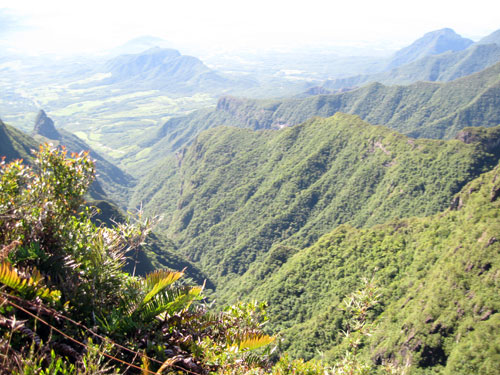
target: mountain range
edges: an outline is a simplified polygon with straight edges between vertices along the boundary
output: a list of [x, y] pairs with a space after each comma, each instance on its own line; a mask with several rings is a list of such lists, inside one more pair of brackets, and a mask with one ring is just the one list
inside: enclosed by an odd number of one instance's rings
[[251, 263], [269, 251], [272, 246], [283, 241], [299, 247], [310, 244], [329, 229], [346, 222], [359, 226], [370, 226], [397, 217], [429, 215], [447, 207], [452, 196], [467, 182], [497, 162], [498, 128], [487, 129], [483, 140], [469, 144], [456, 140], [448, 141], [416, 140], [364, 122], [357, 116], [338, 114], [328, 119], [316, 118], [290, 128], [279, 131], [254, 131], [246, 129], [220, 127], [204, 132], [181, 154], [168, 158], [151, 172], [151, 177], [141, 180], [136, 193], [143, 197], [144, 209], [151, 214], [164, 213], [168, 219], [162, 225], [168, 235], [188, 258], [197, 262], [215, 278], [244, 274]]
[[500, 43], [497, 31], [475, 43], [468, 39], [461, 38], [452, 29], [444, 29], [426, 34], [411, 45], [396, 52], [384, 70], [378, 73], [328, 80], [321, 86], [328, 90], [334, 90], [357, 87], [372, 82], [377, 82], [385, 84], [407, 84], [419, 81], [437, 81], [446, 82], [478, 72], [500, 61]]
[[500, 115], [498, 103], [500, 82], [500, 62], [481, 72], [450, 82], [444, 83], [421, 82], [405, 86], [386, 86], [376, 83], [343, 93], [277, 100], [261, 100], [230, 97], [222, 97], [214, 109], [203, 109], [182, 117], [172, 118], [166, 122], [153, 133], [145, 135], [138, 140], [137, 152], [132, 151], [127, 155], [126, 164], [131, 173], [143, 176], [146, 170], [145, 165], [152, 165], [161, 158], [178, 152], [197, 137], [200, 132], [209, 128], [222, 125], [255, 129], [279, 129], [295, 125], [315, 116], [329, 117], [338, 112], [355, 114], [373, 124], [382, 124], [413, 137], [452, 138], [461, 128], [469, 126], [494, 126], [500, 123]]

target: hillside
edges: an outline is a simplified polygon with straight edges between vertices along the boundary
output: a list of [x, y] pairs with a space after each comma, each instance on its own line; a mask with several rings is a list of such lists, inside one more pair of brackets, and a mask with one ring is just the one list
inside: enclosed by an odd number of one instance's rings
[[31, 150], [37, 148], [38, 143], [33, 140], [32, 138], [15, 128], [5, 124], [0, 118], [0, 156], [5, 156], [7, 162], [17, 159], [22, 159], [26, 160], [30, 158]]
[[489, 44], [494, 43], [500, 45], [500, 29], [498, 30], [497, 30], [487, 36], [486, 36], [477, 42], [475, 43], [480, 44]]
[[328, 80], [321, 86], [327, 90], [336, 90], [353, 88], [375, 82], [391, 85], [410, 84], [419, 81], [429, 81], [446, 82], [478, 72], [487, 68], [500, 61], [500, 29], [475, 43], [459, 36], [449, 29], [444, 29], [429, 33], [409, 46], [402, 49], [395, 54], [384, 70], [370, 74], [362, 74]]
[[[123, 269], [129, 273], [143, 276], [154, 271], [167, 268], [173, 270], [184, 270], [189, 281], [198, 285], [204, 285], [209, 289], [214, 289], [214, 286], [210, 278], [191, 262], [176, 253], [175, 245], [169, 239], [162, 235], [153, 231], [149, 233], [144, 242], [138, 246], [136, 250], [127, 254], [127, 261]], [[107, 200], [94, 200], [89, 203], [99, 210], [91, 219], [97, 225], [104, 225], [110, 228], [114, 226], [118, 223], [122, 224], [127, 222], [127, 218], [132, 222], [130, 213], [126, 214], [114, 204]]]
[[[96, 162], [97, 171], [100, 172], [97, 181], [93, 183], [89, 191], [90, 205], [97, 207], [101, 211], [91, 219], [98, 225], [103, 224], [110, 227], [125, 220], [125, 215], [121, 209], [111, 202], [109, 195], [115, 195], [122, 197], [121, 204], [127, 203], [123, 199], [130, 190], [130, 184], [131, 178], [92, 150], [87, 145], [72, 134], [63, 130], [57, 130], [54, 126], [53, 122], [42, 109], [37, 117], [34, 130], [36, 139], [0, 121], [0, 157], [5, 156], [7, 162], [17, 159], [32, 160], [32, 150], [38, 150], [39, 141], [51, 141], [53, 145], [64, 145], [71, 152], [79, 152], [83, 150], [90, 150], [90, 155]], [[208, 277], [190, 262], [175, 253], [175, 248], [173, 243], [160, 234], [151, 233], [148, 237], [146, 243], [140, 246], [136, 254], [128, 254], [131, 258], [124, 269], [131, 273], [137, 260], [136, 273], [142, 275], [157, 269], [167, 268], [181, 270], [186, 268], [186, 275], [200, 285], [206, 282], [207, 288], [213, 288], [213, 284]], [[40, 133], [53, 136], [54, 140], [40, 135]]]
[[231, 288], [238, 276], [244, 274], [254, 261], [261, 261], [276, 244], [287, 245], [287, 257], [299, 248], [309, 245], [338, 225], [348, 223], [358, 227], [369, 226], [394, 218], [431, 215], [448, 206], [451, 198], [466, 183], [494, 165], [498, 157], [499, 128], [486, 129], [479, 142], [468, 144], [458, 140], [446, 141], [411, 139], [382, 127], [373, 126], [352, 115], [339, 114], [327, 119], [316, 118], [297, 126], [279, 131], [253, 131], [245, 129], [219, 127], [202, 133], [186, 151], [158, 165], [136, 190], [135, 201], [143, 200], [147, 214], [164, 214], [166, 219], [161, 227], [184, 255], [212, 277], [219, 289]]
[[[316, 118], [299, 125], [279, 131], [253, 131], [246, 129], [220, 127], [203, 132], [185, 152], [169, 159], [153, 171], [149, 187], [146, 212], [164, 212], [167, 220], [163, 227], [179, 253], [184, 255], [211, 277], [217, 287], [216, 294], [221, 303], [255, 299], [269, 302], [270, 330], [284, 334], [283, 348], [294, 357], [313, 358], [320, 352], [331, 362], [346, 350], [338, 334], [344, 327], [345, 317], [338, 306], [346, 295], [362, 286], [362, 278], [374, 276], [382, 291], [381, 305], [372, 313], [379, 327], [362, 347], [365, 357], [378, 364], [389, 360], [413, 364], [411, 374], [435, 372], [450, 374], [493, 373], [500, 361], [493, 354], [481, 354], [498, 346], [494, 333], [499, 329], [496, 273], [500, 262], [498, 212], [498, 189], [500, 146], [500, 128], [464, 128], [454, 140], [445, 141], [408, 138], [383, 127], [370, 125], [353, 115], [339, 114], [327, 119]], [[483, 343], [478, 337], [488, 337]]]
[[344, 315], [339, 309], [343, 297], [361, 286], [363, 277], [373, 277], [381, 288], [380, 306], [371, 317], [376, 318], [377, 328], [363, 345], [364, 354], [377, 364], [394, 358], [401, 364], [412, 364], [411, 374], [435, 373], [450, 374], [496, 374], [500, 365], [498, 332], [500, 328], [500, 300], [498, 296], [498, 273], [500, 261], [499, 189], [500, 165], [466, 185], [452, 201], [449, 209], [431, 217], [396, 220], [367, 229], [356, 229], [349, 225], [343, 225], [318, 240], [313, 246], [301, 250], [282, 265], [284, 249], [276, 247], [264, 262], [253, 267], [239, 287], [233, 286], [238, 294], [269, 301], [271, 326], [276, 330], [280, 330], [286, 339], [285, 345], [292, 354], [309, 358], [322, 351], [331, 360], [346, 349], [338, 344], [341, 338], [335, 334], [343, 324]]
[[493, 66], [476, 74], [446, 83], [417, 83], [407, 86], [386, 86], [379, 84], [374, 84], [344, 93], [300, 98], [277, 100], [259, 100], [230, 97], [222, 97], [215, 108], [196, 111], [186, 116], [173, 118], [164, 123], [156, 132], [144, 136], [138, 142], [140, 151], [130, 152], [123, 161], [125, 169], [138, 176], [143, 176], [148, 167], [164, 157], [174, 154], [193, 141], [201, 131], [220, 125], [234, 126], [253, 129], [277, 129], [301, 123], [314, 116], [328, 117], [340, 112], [355, 114], [373, 124], [383, 124], [402, 133], [417, 137], [440, 138], [450, 139], [461, 129], [468, 126], [494, 126], [500, 123], [500, 107], [498, 102], [500, 85], [500, 62]]

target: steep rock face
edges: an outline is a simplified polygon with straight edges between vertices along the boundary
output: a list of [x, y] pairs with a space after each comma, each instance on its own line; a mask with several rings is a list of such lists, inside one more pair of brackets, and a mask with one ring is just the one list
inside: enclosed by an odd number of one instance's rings
[[239, 99], [235, 97], [226, 96], [219, 99], [216, 108], [216, 110], [221, 111], [225, 111], [234, 114], [237, 110], [241, 104], [245, 102], [245, 99]]
[[332, 92], [323, 87], [319, 86], [315, 86], [307, 90], [304, 94], [309, 96], [320, 95], [325, 95], [332, 94]]
[[[272, 114], [276, 108], [273, 104], [262, 106], [260, 101], [251, 99], [239, 98], [228, 96], [219, 99], [216, 109], [216, 113], [220, 114], [224, 117], [228, 116], [237, 119], [239, 124], [244, 124], [244, 127], [256, 129], [267, 129], [273, 127]], [[226, 122], [223, 125], [233, 125]]]
[[50, 119], [44, 111], [41, 109], [36, 118], [33, 135], [39, 143], [50, 141], [56, 146], [65, 146], [69, 152], [75, 152], [88, 151], [91, 157], [96, 163], [98, 176], [91, 188], [90, 194], [95, 199], [111, 199], [117, 203], [120, 207], [125, 208], [129, 192], [129, 188], [135, 184], [134, 178], [123, 171], [94, 150], [86, 143], [77, 136], [63, 129], [57, 130], [52, 119]]
[[387, 67], [387, 69], [391, 69], [427, 56], [440, 54], [449, 51], [460, 51], [470, 46], [473, 42], [472, 40], [464, 38], [457, 34], [452, 29], [447, 28], [427, 33], [421, 38], [417, 40], [409, 46], [402, 49], [395, 53]]
[[455, 138], [467, 144], [478, 143], [482, 145], [484, 151], [496, 156], [500, 155], [500, 128], [498, 127], [488, 130], [482, 127], [471, 128], [465, 128], [457, 133]]
[[53, 120], [47, 116], [44, 110], [40, 110], [36, 117], [35, 124], [33, 132], [34, 135], [41, 135], [47, 138], [54, 140], [60, 140], [61, 136], [59, 132], [55, 128]]

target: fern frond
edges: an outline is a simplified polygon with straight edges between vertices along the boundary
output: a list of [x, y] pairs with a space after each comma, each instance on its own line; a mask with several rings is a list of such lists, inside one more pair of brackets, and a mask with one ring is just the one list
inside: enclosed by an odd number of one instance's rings
[[0, 265], [0, 282], [12, 289], [22, 292], [22, 280], [15, 269], [11, 266], [9, 262], [4, 261]]
[[171, 315], [184, 311], [185, 311], [200, 294], [203, 288], [199, 287], [180, 287], [172, 290], [165, 290], [158, 294], [146, 304], [142, 306], [140, 313], [143, 319], [147, 321], [165, 313]]
[[185, 274], [180, 272], [165, 270], [159, 270], [147, 275], [145, 279], [145, 284], [150, 290], [143, 299], [142, 304], [146, 304], [156, 295], [167, 287], [172, 284]]
[[201, 293], [203, 289], [202, 287], [191, 287], [187, 293], [183, 295], [179, 295], [175, 300], [168, 304], [168, 309], [167, 311], [171, 314], [182, 311], [187, 309], [191, 306], [192, 302], [198, 298]]
[[275, 340], [275, 337], [270, 336], [263, 334], [256, 335], [254, 334], [248, 334], [240, 340], [239, 345], [239, 349], [241, 350], [245, 349], [249, 350], [253, 350], [267, 345], [271, 343]]
[[150, 273], [146, 275], [145, 280], [148, 285], [153, 285], [159, 282], [164, 279], [175, 278], [172, 282], [176, 281], [177, 280], [184, 275], [184, 270], [180, 271], [173, 271], [165, 269], [163, 270], [157, 270]]
[[23, 295], [34, 293], [35, 295], [47, 300], [55, 301], [59, 300], [61, 293], [57, 290], [51, 290], [48, 288], [40, 285], [43, 279], [43, 277], [40, 272], [36, 269], [32, 271], [32, 276], [28, 278], [22, 278], [14, 267], [7, 261], [3, 261], [0, 265], [0, 283], [5, 285]]

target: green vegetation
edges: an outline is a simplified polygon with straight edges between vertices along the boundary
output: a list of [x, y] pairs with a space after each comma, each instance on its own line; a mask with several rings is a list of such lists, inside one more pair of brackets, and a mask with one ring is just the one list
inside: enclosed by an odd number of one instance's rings
[[428, 56], [437, 55], [450, 51], [461, 51], [473, 44], [472, 40], [462, 37], [454, 32], [452, 29], [446, 28], [426, 33], [423, 37], [418, 39], [410, 45], [399, 50], [393, 55], [387, 67], [389, 69], [413, 62]]
[[328, 80], [322, 85], [325, 89], [334, 90], [357, 87], [372, 82], [377, 82], [389, 85], [410, 84], [419, 81], [436, 81], [445, 82], [467, 76], [485, 69], [500, 61], [500, 44], [499, 40], [500, 30], [494, 32], [475, 43], [468, 39], [460, 37], [450, 29], [441, 29], [427, 34], [409, 46], [396, 52], [383, 71], [377, 73], [352, 75], [347, 77]]
[[55, 146], [64, 147], [70, 152], [75, 152], [88, 151], [91, 158], [96, 162], [97, 172], [97, 178], [90, 190], [90, 194], [95, 200], [107, 199], [111, 199], [125, 209], [127, 204], [130, 191], [135, 182], [132, 177], [107, 160], [94, 150], [85, 142], [73, 134], [65, 130], [57, 130], [51, 118], [47, 117], [44, 111], [40, 110], [36, 118], [33, 134], [38, 143], [49, 142]]
[[[382, 330], [374, 332], [359, 348], [360, 360], [382, 364], [411, 365], [415, 374], [420, 367], [466, 374], [465, 366], [450, 367], [474, 341], [475, 334], [466, 335], [469, 319], [479, 320], [477, 311], [496, 311], [495, 284], [481, 288], [482, 277], [494, 277], [494, 272], [471, 280], [466, 272], [455, 277], [466, 277], [489, 302], [486, 307], [472, 297], [463, 316], [452, 318], [451, 307], [464, 305], [470, 289], [454, 288], [445, 279], [474, 252], [481, 259], [488, 259], [488, 253], [470, 246], [477, 243], [477, 231], [470, 228], [482, 223], [480, 206], [465, 207], [466, 197], [452, 198], [468, 182], [496, 165], [499, 157], [500, 128], [466, 128], [450, 141], [412, 139], [379, 126], [372, 126], [351, 115], [338, 114], [328, 119], [315, 118], [303, 124], [279, 131], [257, 131], [221, 127], [202, 132], [191, 146], [155, 169], [149, 182], [138, 186], [147, 196], [146, 213], [164, 212], [166, 218], [163, 227], [179, 253], [184, 254], [213, 279], [219, 300], [232, 303], [240, 298], [257, 298], [270, 302], [270, 327], [284, 334], [284, 347], [292, 357], [310, 359], [322, 352], [328, 363], [338, 361], [348, 346], [339, 334], [347, 318], [337, 310], [343, 297], [360, 286], [361, 277], [374, 275], [381, 286], [381, 303], [372, 312]], [[457, 211], [421, 219], [393, 219], [432, 215], [449, 207], [450, 203]], [[475, 354], [470, 365], [477, 370], [481, 360]], [[480, 181], [464, 188], [463, 193], [482, 185]], [[425, 321], [431, 314], [441, 327]], [[427, 298], [436, 304], [422, 310]], [[485, 242], [496, 236], [494, 227]], [[437, 316], [447, 317], [451, 320], [441, 323]], [[481, 194], [492, 187], [488, 181]], [[463, 225], [467, 218], [471, 220], [466, 230]], [[391, 319], [391, 311], [401, 314]], [[494, 212], [496, 201], [488, 212]], [[320, 237], [337, 227], [331, 234]], [[494, 179], [491, 174], [483, 179]]]
[[385, 72], [366, 75], [359, 75], [351, 77], [325, 81], [322, 87], [331, 90], [359, 87], [368, 83], [378, 82], [387, 85], [401, 85], [410, 84], [420, 81], [429, 81], [446, 82], [473, 74], [494, 65], [500, 61], [500, 45], [494, 44], [475, 44], [465, 50], [456, 52], [449, 52], [436, 55], [427, 56], [410, 63], [406, 64]]
[[[44, 114], [38, 118], [35, 138], [40, 142], [51, 141], [56, 148], [43, 146], [33, 158], [28, 153], [38, 142], [0, 122], [0, 153], [7, 155], [0, 168], [0, 373], [35, 374], [160, 373], [231, 374], [495, 374], [500, 366], [499, 236], [500, 158], [500, 66], [499, 62], [485, 71], [447, 83], [421, 82], [407, 86], [384, 86], [379, 83], [337, 94], [279, 100], [220, 99], [215, 109], [206, 109], [169, 120], [151, 135], [154, 120], [139, 125], [123, 114], [111, 114], [113, 126], [92, 128], [73, 123], [85, 142], [69, 132], [56, 129]], [[65, 84], [64, 89], [89, 95], [80, 106], [68, 100], [59, 110], [61, 116], [107, 111], [106, 105], [149, 101], [158, 93], [145, 86], [152, 80], [160, 84], [164, 74], [178, 74], [179, 85], [202, 85], [208, 71], [194, 58], [180, 59], [174, 67], [164, 63], [171, 51], [153, 51], [117, 59], [107, 65], [114, 74]], [[491, 63], [499, 46], [479, 44], [463, 51], [460, 63], [449, 68], [457, 55], [451, 53], [426, 58], [425, 72], [438, 78], [459, 76], [476, 67], [478, 53]], [[79, 153], [97, 144], [141, 180], [136, 180], [95, 152]], [[105, 104], [93, 90], [116, 90]], [[109, 198], [123, 208], [141, 209], [136, 216], [126, 216]], [[45, 99], [54, 100], [52, 88], [42, 88]], [[136, 107], [146, 111], [157, 108], [154, 102]], [[398, 71], [414, 80], [406, 65]], [[100, 175], [89, 191], [96, 167]], [[130, 91], [143, 82], [141, 93]], [[116, 141], [123, 129], [128, 136]]]
[[117, 224], [114, 228], [98, 227], [90, 221], [90, 210], [83, 205], [83, 194], [93, 180], [94, 166], [85, 153], [74, 154], [68, 159], [64, 152], [44, 146], [35, 156], [33, 169], [17, 161], [7, 164], [2, 161], [0, 176], [0, 349], [1, 374], [173, 373], [178, 371], [200, 373], [214, 372], [227, 373], [234, 367], [243, 373], [254, 368], [270, 368], [265, 354], [251, 356], [251, 351], [262, 346], [269, 346], [275, 339], [262, 333], [262, 323], [265, 319], [264, 306], [253, 303], [235, 305], [219, 313], [209, 312], [203, 304], [195, 304], [203, 289], [178, 282], [184, 272], [159, 270], [140, 278], [121, 271], [126, 261], [125, 255], [142, 242], [150, 228], [147, 222], [136, 224]]
[[317, 118], [300, 125], [280, 131], [255, 131], [233, 128], [218, 128], [202, 133], [186, 152], [158, 166], [146, 182], [139, 184], [135, 199], [145, 201], [144, 209], [149, 215], [160, 214], [166, 216], [160, 226], [175, 244], [177, 250], [210, 275], [221, 291], [234, 285], [234, 279], [246, 272], [253, 262], [262, 260], [275, 249], [276, 262], [280, 264], [300, 248], [311, 244], [324, 234], [343, 223], [359, 226], [370, 226], [397, 217], [427, 216], [445, 209], [453, 196], [464, 184], [496, 164], [498, 157], [499, 128], [476, 130], [470, 128], [470, 144], [459, 141], [414, 140], [380, 127], [369, 125], [355, 116], [338, 114], [328, 119]]
[[[112, 228], [94, 225], [90, 219], [90, 209], [84, 205], [83, 194], [93, 180], [94, 166], [86, 153], [73, 154], [67, 159], [66, 152], [42, 145], [32, 160], [35, 167], [24, 166], [20, 161], [1, 164], [0, 175], [0, 347], [0, 374], [81, 374], [243, 374], [263, 375], [308, 374], [366, 374], [377, 367], [358, 356], [359, 340], [346, 339], [352, 348], [332, 367], [318, 361], [306, 363], [302, 360], [291, 360], [286, 356], [279, 358], [274, 354], [276, 337], [265, 334], [263, 328], [267, 318], [264, 303], [251, 302], [232, 305], [219, 312], [210, 311], [201, 301], [202, 288], [178, 282], [184, 272], [162, 269], [140, 277], [123, 272], [127, 252], [133, 251], [145, 239], [150, 227], [148, 223], [118, 224]], [[345, 299], [345, 307], [351, 318], [347, 321], [346, 330], [350, 335], [366, 336], [370, 330], [369, 313], [378, 302], [375, 286], [370, 284]]]
[[192, 142], [203, 130], [222, 125], [256, 129], [278, 129], [299, 124], [315, 116], [329, 117], [338, 112], [354, 114], [373, 124], [381, 124], [413, 137], [440, 138], [452, 139], [460, 129], [470, 126], [495, 126], [500, 123], [499, 101], [500, 73], [500, 62], [490, 68], [473, 75], [447, 83], [417, 83], [407, 86], [386, 86], [376, 83], [349, 92], [296, 99], [270, 100], [257, 100], [226, 97], [220, 99], [215, 109], [206, 109], [194, 112], [188, 116], [169, 119], [159, 130], [140, 142], [140, 150], [148, 150], [147, 153], [132, 150], [128, 157], [127, 166], [129, 171], [135, 175], [143, 177], [145, 170], [162, 158], [173, 154]]
[[36, 148], [37, 144], [32, 138], [20, 131], [8, 125], [4, 124], [2, 120], [0, 120], [0, 155], [6, 158], [6, 161], [11, 161], [17, 159], [24, 159], [26, 160], [30, 158], [30, 150]]
[[42, 58], [35, 58], [5, 66], [0, 72], [0, 80], [3, 90], [0, 100], [0, 112], [4, 120], [27, 132], [31, 131], [33, 120], [40, 108], [45, 108], [60, 127], [79, 135], [95, 150], [115, 162], [123, 160], [123, 165], [128, 166], [127, 155], [142, 151], [137, 145], [137, 140], [156, 131], [158, 125], [175, 116], [185, 115], [193, 111], [215, 105], [220, 95], [248, 95], [271, 97], [298, 93], [308, 88], [303, 79], [298, 83], [292, 80], [276, 77], [261, 79], [241, 74], [224, 74], [209, 68], [195, 57], [180, 55], [178, 51], [163, 49], [152, 49], [138, 53], [119, 56], [108, 61], [98, 58], [81, 58], [56, 62]]
[[[7, 162], [17, 159], [24, 159], [27, 164], [32, 164], [32, 150], [36, 150], [40, 142], [49, 141], [55, 146], [64, 146], [67, 151], [77, 153], [83, 150], [89, 150], [89, 156], [96, 162], [96, 169], [99, 174], [92, 184], [87, 193], [87, 198], [92, 206], [95, 206], [99, 211], [91, 217], [93, 222], [111, 227], [117, 223], [126, 223], [126, 218], [122, 211], [114, 204], [110, 202], [110, 198], [122, 198], [117, 200], [123, 204], [130, 191], [131, 177], [124, 173], [93, 150], [77, 137], [66, 131], [62, 130], [57, 131], [57, 139], [51, 139], [35, 134], [35, 139], [14, 128], [0, 122], [0, 155], [5, 156]], [[174, 246], [170, 241], [160, 234], [150, 233], [146, 244], [140, 245], [131, 257], [124, 269], [130, 272], [135, 268], [138, 275], [144, 275], [157, 269], [165, 268], [178, 269], [185, 269], [186, 276], [191, 280], [201, 284], [206, 280], [206, 284], [210, 289], [214, 288], [209, 278], [194, 265], [173, 252]]]
[[135, 184], [135, 180], [128, 174], [124, 172], [94, 150], [85, 142], [76, 136], [69, 132], [62, 129], [58, 131], [60, 135], [60, 139], [52, 139], [41, 136], [35, 136], [39, 143], [50, 142], [56, 146], [63, 146], [71, 152], [79, 152], [83, 150], [89, 151], [90, 157], [95, 160], [97, 171], [97, 177], [96, 181], [99, 186], [94, 186], [92, 190], [94, 192], [94, 199], [108, 198], [117, 203], [121, 208], [126, 208], [131, 190]]
[[476, 374], [496, 374], [500, 365], [500, 342], [497, 334], [500, 329], [500, 301], [498, 297], [500, 257], [499, 191], [500, 165], [465, 186], [453, 200], [449, 210], [430, 217], [391, 221], [368, 229], [357, 229], [345, 224], [322, 237], [314, 245], [299, 252], [279, 267], [270, 253], [268, 259], [248, 273], [240, 292], [270, 302], [269, 314], [272, 327], [283, 332], [289, 352], [296, 356], [313, 357], [321, 350], [327, 359], [336, 358], [343, 349], [339, 342], [338, 330], [344, 319], [339, 310], [343, 296], [349, 291], [361, 285], [360, 280], [366, 275], [374, 275], [379, 285], [381, 306], [374, 310], [377, 326], [361, 349], [365, 357], [379, 363], [389, 360], [412, 365], [411, 373]]

